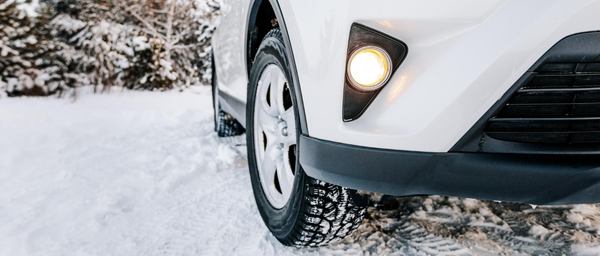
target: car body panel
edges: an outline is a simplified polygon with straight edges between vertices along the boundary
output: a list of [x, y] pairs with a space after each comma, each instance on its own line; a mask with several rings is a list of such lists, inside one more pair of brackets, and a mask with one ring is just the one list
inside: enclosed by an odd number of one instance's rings
[[218, 43], [213, 43], [213, 50], [215, 57], [215, 63], [217, 75], [217, 84], [220, 91], [235, 100], [246, 103], [246, 90], [248, 82], [248, 75], [246, 69], [246, 52], [245, 43], [247, 31], [246, 23], [251, 4], [251, 0], [225, 0], [222, 5], [222, 18], [221, 18], [213, 40]]
[[[365, 147], [426, 152], [448, 152], [459, 140], [545, 52], [561, 39], [573, 33], [600, 30], [600, 0], [503, 0], [480, 1], [476, 0], [459, 0], [455, 1], [433, 0], [420, 1], [396, 0], [363, 1], [355, 0], [331, 0], [327, 1], [306, 0], [302, 1], [279, 1], [294, 55], [301, 89], [309, 135], [313, 138]], [[354, 22], [373, 28], [405, 42], [410, 50], [405, 61], [361, 118], [348, 123], [342, 120], [342, 101], [349, 30]], [[228, 0], [225, 15], [215, 38], [215, 54], [220, 90], [241, 102], [245, 102], [247, 79], [245, 55], [245, 20], [251, 3], [246, 0]]]

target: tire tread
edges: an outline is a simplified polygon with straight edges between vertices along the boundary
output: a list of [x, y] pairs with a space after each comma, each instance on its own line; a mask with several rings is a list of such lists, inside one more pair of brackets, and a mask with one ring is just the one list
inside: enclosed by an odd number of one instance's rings
[[289, 237], [288, 241], [281, 241], [285, 244], [301, 247], [316, 247], [325, 245], [344, 238], [357, 228], [363, 221], [366, 209], [357, 205], [352, 202], [350, 191], [342, 187], [307, 177], [303, 206], [300, 213], [299, 221], [294, 228], [293, 235]]
[[219, 108], [219, 113], [215, 118], [217, 119], [215, 123], [215, 130], [219, 137], [227, 137], [238, 136], [244, 134], [245, 130], [243, 126], [232, 116], [228, 113], [220, 109]]

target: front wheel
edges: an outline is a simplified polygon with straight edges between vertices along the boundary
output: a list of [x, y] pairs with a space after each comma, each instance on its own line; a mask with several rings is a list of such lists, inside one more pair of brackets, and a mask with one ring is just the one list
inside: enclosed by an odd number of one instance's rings
[[248, 157], [253, 189], [258, 208], [265, 223], [276, 238], [285, 245], [296, 246], [319, 246], [344, 237], [360, 225], [365, 213], [365, 209], [353, 203], [351, 191], [344, 188], [308, 177], [299, 165], [298, 150], [299, 127], [298, 108], [291, 77], [290, 64], [279, 29], [273, 29], [266, 36], [260, 46], [252, 68], [248, 93], [247, 116], [247, 133]]

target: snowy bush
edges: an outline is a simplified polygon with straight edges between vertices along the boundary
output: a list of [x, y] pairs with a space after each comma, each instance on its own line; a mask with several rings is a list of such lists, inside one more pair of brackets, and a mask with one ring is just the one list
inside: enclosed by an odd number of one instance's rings
[[61, 49], [60, 43], [55, 41], [43, 24], [47, 24], [50, 11], [47, 6], [41, 5], [36, 0], [7, 0], [0, 4], [0, 96], [7, 95], [11, 96], [28, 95], [43, 95], [59, 93], [66, 89], [74, 86], [68, 78], [68, 69], [65, 62], [60, 53]]
[[[0, 62], [1, 79], [0, 90], [8, 95], [45, 95], [59, 93], [78, 86], [91, 85], [99, 92], [114, 86], [135, 89], [159, 90], [185, 87], [207, 83], [210, 76], [210, 40], [220, 8], [218, 0], [50, 0], [39, 2], [32, 0], [10, 0], [0, 5], [0, 47], [2, 55]], [[34, 54], [26, 55], [31, 51], [44, 54]], [[24, 58], [31, 63], [22, 64]]]

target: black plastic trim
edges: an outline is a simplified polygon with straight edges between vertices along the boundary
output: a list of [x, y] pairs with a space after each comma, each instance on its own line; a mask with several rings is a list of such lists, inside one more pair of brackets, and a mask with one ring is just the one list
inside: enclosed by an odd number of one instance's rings
[[[286, 48], [286, 53], [289, 59], [292, 76], [294, 87], [299, 114], [300, 129], [303, 134], [309, 134], [306, 118], [303, 98], [302, 97], [301, 87], [299, 79], [294, 55], [291, 42], [284, 17], [279, 4], [277, 0], [252, 0], [250, 3], [250, 11], [247, 17], [245, 47], [246, 51], [249, 52], [249, 47], [248, 43], [250, 38], [250, 28], [254, 26], [257, 18], [259, 7], [263, 1], [268, 1], [270, 4], [274, 12], [278, 22], [280, 30], [281, 30]], [[254, 58], [254, 56], [247, 56], [246, 66], [250, 64], [250, 58]], [[246, 70], [249, 70], [247, 66]]]
[[[353, 23], [350, 32], [346, 63], [346, 65], [350, 56], [356, 49], [366, 46], [377, 46], [387, 51], [391, 58], [393, 66], [392, 71], [392, 76], [405, 59], [408, 53], [408, 46], [403, 42], [388, 35], [358, 23]], [[370, 91], [361, 91], [352, 86], [345, 71], [345, 80], [343, 102], [343, 121], [348, 122], [356, 120], [362, 115], [384, 87], [385, 84], [376, 90]]]
[[530, 155], [471, 153], [435, 153], [400, 151], [362, 147], [332, 142], [301, 136], [299, 143], [301, 167], [311, 177], [349, 188], [383, 193], [396, 196], [429, 195], [441, 195], [546, 205], [563, 204], [596, 203], [600, 201], [600, 158], [580, 156]]
[[[489, 119], [497, 115], [515, 93], [531, 79], [535, 70], [545, 63], [550, 62], [586, 62], [600, 59], [600, 31], [592, 31], [571, 35], [561, 40], [543, 55], [476, 123], [453, 147], [450, 152], [479, 152], [494, 153], [523, 154], [580, 155], [596, 155], [600, 156], [600, 145], [559, 145], [527, 143], [512, 142], [495, 139], [485, 134], [484, 130]], [[589, 57], [596, 55], [595, 59]]]

